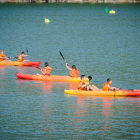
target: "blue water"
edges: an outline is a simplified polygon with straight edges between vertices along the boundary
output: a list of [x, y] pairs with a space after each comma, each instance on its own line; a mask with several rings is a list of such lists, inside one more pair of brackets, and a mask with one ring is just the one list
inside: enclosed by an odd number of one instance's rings
[[[26, 52], [27, 47], [30, 61], [42, 61], [42, 69], [46, 60], [52, 68], [52, 75], [68, 75], [69, 71], [65, 68], [65, 63], [59, 53], [61, 51], [69, 65], [76, 65], [81, 74], [90, 75], [93, 77], [92, 83], [101, 88], [108, 78], [112, 78], [113, 82], [112, 85], [124, 89], [140, 89], [140, 48], [139, 50], [140, 42], [140, 4], [123, 4], [119, 5], [115, 4], [0, 4], [0, 50], [3, 49], [6, 56], [14, 57], [19, 55], [22, 51]], [[0, 66], [0, 139], [140, 139], [140, 102], [139, 98], [127, 98], [105, 97], [72, 96], [64, 94], [64, 89], [72, 89], [76, 87], [76, 84], [68, 83], [51, 82], [43, 81], [36, 81], [18, 80], [14, 74], [15, 72], [24, 73], [29, 73], [33, 74], [40, 73], [40, 70], [35, 68], [6, 66]], [[105, 7], [116, 11], [116, 15], [104, 14]], [[51, 23], [45, 25], [44, 18], [50, 19]], [[13, 58], [11, 60], [17, 60]]]

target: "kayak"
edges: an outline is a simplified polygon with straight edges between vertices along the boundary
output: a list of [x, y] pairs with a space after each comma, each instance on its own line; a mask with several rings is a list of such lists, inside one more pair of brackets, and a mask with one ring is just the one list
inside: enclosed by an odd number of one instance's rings
[[38, 67], [41, 63], [41, 61], [35, 62], [25, 62], [11, 61], [2, 61], [1, 60], [0, 65], [5, 65], [18, 66], [37, 66]]
[[65, 95], [66, 94], [79, 95], [95, 96], [117, 96], [132, 97], [138, 97], [139, 96], [140, 98], [140, 90], [128, 90], [120, 91], [122, 90], [114, 91], [87, 91], [73, 90], [64, 90]]
[[[81, 78], [80, 77], [76, 78], [73, 78], [69, 76], [57, 76], [53, 75], [49, 76], [40, 75], [26, 74], [22, 74], [16, 73], [14, 74], [18, 77], [17, 78], [21, 79], [32, 80], [37, 80], [48, 81], [52, 81], [67, 82], [77, 82], [81, 81]], [[86, 82], [88, 82], [89, 81], [87, 77], [85, 81]]]

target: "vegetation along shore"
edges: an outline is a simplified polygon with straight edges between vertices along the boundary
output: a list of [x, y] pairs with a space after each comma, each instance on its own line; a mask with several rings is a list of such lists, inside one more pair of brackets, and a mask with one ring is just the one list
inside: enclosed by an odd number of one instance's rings
[[0, 3], [140, 3], [140, 0], [0, 0]]

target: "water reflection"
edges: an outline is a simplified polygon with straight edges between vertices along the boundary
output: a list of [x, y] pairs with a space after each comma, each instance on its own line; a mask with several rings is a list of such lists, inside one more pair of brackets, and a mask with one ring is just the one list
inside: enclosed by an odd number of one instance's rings
[[17, 72], [23, 74], [36, 74], [40, 72], [40, 70], [38, 68], [34, 67], [28, 67], [22, 66], [18, 66]]
[[[72, 126], [74, 127], [77, 134], [80, 129], [83, 134], [87, 129], [88, 125], [90, 125], [90, 129], [89, 127], [88, 130], [90, 133], [96, 133], [94, 129], [97, 125], [102, 134], [102, 138], [109, 139], [107, 138], [115, 137], [109, 132], [118, 133], [118, 136], [123, 134], [123, 129], [128, 126], [132, 125], [133, 126], [138, 127], [140, 124], [139, 118], [138, 118], [140, 111], [139, 106], [140, 108], [140, 103], [139, 98], [135, 98], [127, 97], [128, 98], [120, 97], [105, 97], [79, 96], [70, 96], [66, 95], [66, 97], [72, 99], [78, 103], [74, 106], [72, 106], [69, 109], [73, 110], [73, 113], [71, 115], [71, 119], [73, 123], [71, 123], [71, 128]], [[136, 132], [137, 135], [138, 131], [139, 130], [135, 130], [131, 133], [133, 134]], [[125, 134], [123, 138], [127, 137], [128, 135], [129, 134]], [[94, 124], [94, 128], [92, 125], [90, 124]], [[136, 120], [133, 119], [136, 118]]]
[[[77, 83], [70, 83], [66, 82], [68, 83], [63, 82], [47, 81], [32, 80], [28, 80], [18, 79], [17, 78], [16, 83], [28, 85], [29, 87], [29, 84], [32, 88], [32, 86], [40, 88], [40, 90], [43, 92], [39, 92], [44, 94], [49, 93], [54, 93], [52, 92], [56, 89], [63, 89], [61, 90], [68, 89], [76, 89], [77, 87]], [[23, 71], [24, 73], [24, 70], [20, 68], [17, 69], [22, 73]]]
[[48, 93], [52, 93], [54, 89], [59, 89], [57, 88], [62, 89], [64, 89], [62, 90], [67, 89], [76, 89], [77, 87], [77, 83], [68, 83], [62, 82], [48, 81], [35, 81], [35, 83], [40, 83], [42, 88], [43, 88], [43, 94]]
[[77, 124], [78, 123], [79, 124], [78, 127], [82, 127], [80, 123], [83, 122], [84, 122], [83, 116], [85, 115], [87, 111], [83, 108], [85, 108], [85, 97], [81, 96], [77, 96], [77, 104], [75, 113], [72, 115], [72, 120]]
[[103, 131], [104, 129], [104, 133], [102, 134], [106, 135], [108, 133], [105, 133], [111, 129], [110, 123], [111, 123], [112, 110], [111, 105], [112, 107], [112, 103], [110, 102], [112, 102], [112, 98], [108, 97], [104, 97], [103, 99], [102, 97], [102, 122], [104, 122], [103, 126], [102, 127]]
[[5, 66], [1, 66], [0, 64], [0, 91], [2, 94], [2, 89], [5, 88], [6, 82], [4, 82], [6, 71], [5, 70]]
[[0, 73], [1, 79], [5, 74], [5, 66], [0, 65]]

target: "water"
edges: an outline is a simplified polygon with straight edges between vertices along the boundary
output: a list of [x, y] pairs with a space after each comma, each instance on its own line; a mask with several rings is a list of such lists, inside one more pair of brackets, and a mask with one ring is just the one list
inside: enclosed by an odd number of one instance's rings
[[[69, 71], [66, 69], [64, 60], [60, 56], [59, 52], [60, 50], [71, 67], [75, 63], [81, 74], [92, 75], [93, 78], [92, 83], [101, 88], [108, 77], [113, 79], [112, 85], [120, 88], [129, 89], [140, 89], [140, 62], [139, 64], [140, 56], [140, 27], [140, 4], [123, 4], [119, 5], [115, 4], [0, 4], [0, 50], [3, 49], [6, 55], [14, 57], [19, 55], [22, 51], [26, 52], [26, 48], [28, 48], [30, 61], [42, 61], [41, 68], [46, 60], [53, 69], [52, 72], [53, 75], [68, 75]], [[140, 103], [139, 98], [122, 98], [106, 97], [72, 96], [63, 94], [64, 89], [75, 88], [77, 84], [69, 83], [65, 83], [41, 81], [36, 81], [18, 80], [14, 74], [15, 72], [24, 73], [30, 73], [35, 74], [41, 72], [35, 68], [4, 66], [0, 66], [0, 139], [87, 139], [140, 139]], [[116, 11], [115, 15], [104, 14], [105, 6]], [[51, 24], [44, 24], [45, 17], [51, 20]], [[13, 58], [11, 60], [17, 60]]]

